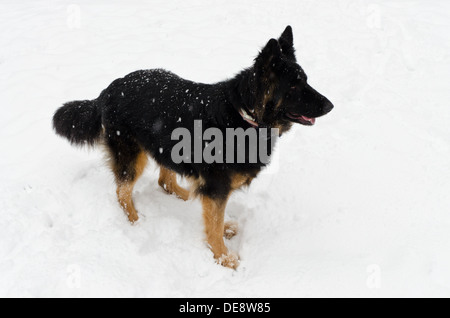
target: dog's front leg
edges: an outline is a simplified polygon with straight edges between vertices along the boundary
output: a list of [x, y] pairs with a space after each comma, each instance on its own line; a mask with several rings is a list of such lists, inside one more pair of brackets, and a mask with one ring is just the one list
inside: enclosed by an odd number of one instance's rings
[[218, 263], [226, 267], [236, 269], [239, 264], [238, 255], [228, 251], [223, 239], [224, 231], [224, 217], [227, 200], [213, 199], [207, 196], [202, 196], [202, 200], [203, 216], [205, 225], [206, 239]]

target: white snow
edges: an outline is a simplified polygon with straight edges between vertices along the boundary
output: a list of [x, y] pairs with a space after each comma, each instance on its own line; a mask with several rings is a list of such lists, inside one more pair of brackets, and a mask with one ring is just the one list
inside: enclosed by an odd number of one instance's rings
[[[0, 7], [0, 95], [1, 100], [0, 133], [0, 297], [104, 296], [149, 297], [258, 297], [351, 296], [370, 297], [393, 296], [450, 296], [450, 164], [449, 50], [450, 2], [441, 1], [338, 1], [258, 0], [126, 1], [29, 1], [2, 0]], [[334, 103], [336, 108], [313, 127], [297, 126], [279, 141], [275, 163], [255, 180], [250, 188], [232, 196], [227, 208], [227, 219], [239, 222], [239, 233], [226, 244], [241, 257], [241, 266], [235, 271], [217, 266], [204, 240], [200, 202], [184, 202], [165, 193], [157, 184], [158, 171], [152, 163], [135, 187], [134, 199], [142, 219], [132, 227], [116, 201], [113, 177], [99, 149], [78, 149], [55, 135], [51, 128], [52, 113], [66, 101], [95, 98], [113, 80], [137, 69], [166, 68], [187, 79], [210, 83], [231, 77], [241, 69], [250, 66], [256, 54], [271, 37], [278, 37], [288, 23], [293, 27], [298, 60], [307, 73], [310, 84]]]

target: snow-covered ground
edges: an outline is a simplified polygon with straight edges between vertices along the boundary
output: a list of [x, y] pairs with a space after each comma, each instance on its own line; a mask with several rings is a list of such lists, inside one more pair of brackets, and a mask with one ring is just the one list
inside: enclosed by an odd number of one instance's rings
[[[0, 0], [0, 296], [42, 297], [47, 296], [207, 297], [402, 296], [450, 296], [450, 108], [449, 103], [450, 62], [450, 1], [354, 1], [244, 0], [134, 1], [28, 1]], [[113, 179], [98, 150], [73, 148], [53, 133], [50, 122], [54, 111], [66, 101], [95, 98], [111, 81], [137, 69], [164, 67], [186, 78], [202, 82], [214, 82], [230, 77], [251, 63], [258, 51], [271, 37], [278, 37], [288, 23], [293, 27], [298, 59], [308, 75], [310, 84], [332, 101], [336, 108], [313, 127], [298, 126], [280, 140], [274, 165], [252, 183], [250, 189], [234, 194], [228, 206], [227, 219], [238, 221], [241, 232], [226, 244], [240, 255], [242, 265], [235, 271], [216, 265], [204, 241], [200, 202], [184, 202], [163, 192], [157, 185], [158, 171], [153, 163], [135, 187], [135, 201], [142, 220], [131, 227], [116, 201]]]

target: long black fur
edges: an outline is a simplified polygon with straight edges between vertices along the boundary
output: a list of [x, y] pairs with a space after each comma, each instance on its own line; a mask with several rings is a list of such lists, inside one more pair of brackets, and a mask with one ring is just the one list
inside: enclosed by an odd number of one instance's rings
[[187, 128], [193, 136], [194, 120], [202, 120], [203, 130], [212, 127], [219, 128], [225, 134], [225, 129], [242, 127], [244, 130], [252, 127], [240, 114], [241, 109], [254, 114], [259, 127], [253, 129], [277, 127], [282, 132], [287, 131], [294, 122], [300, 122], [287, 115], [318, 117], [330, 111], [333, 106], [328, 100], [307, 84], [306, 74], [296, 62], [293, 45], [292, 29], [288, 26], [279, 39], [271, 39], [256, 58], [254, 64], [231, 79], [214, 84], [202, 84], [183, 79], [173, 73], [160, 69], [136, 71], [112, 82], [100, 95], [97, 99], [90, 101], [77, 101], [66, 103], [54, 114], [53, 123], [57, 134], [65, 137], [73, 144], [93, 144], [102, 138], [109, 149], [113, 159], [123, 167], [124, 175], [132, 173], [126, 171], [127, 163], [135, 160], [139, 151], [144, 150], [161, 165], [181, 175], [203, 179], [196, 193], [214, 198], [225, 199], [230, 192], [232, 176], [236, 173], [244, 173], [254, 178], [265, 164], [260, 161], [253, 163], [187, 163], [175, 164], [171, 158], [171, 150], [178, 140], [171, 140], [171, 134], [174, 129], [180, 127]]
[[55, 112], [53, 119], [53, 125], [55, 130], [58, 135], [65, 137], [69, 140], [71, 144], [82, 145], [94, 145], [100, 136], [102, 120], [101, 109], [96, 105], [96, 101], [84, 100], [82, 101], [74, 101], [65, 103], [64, 105]]

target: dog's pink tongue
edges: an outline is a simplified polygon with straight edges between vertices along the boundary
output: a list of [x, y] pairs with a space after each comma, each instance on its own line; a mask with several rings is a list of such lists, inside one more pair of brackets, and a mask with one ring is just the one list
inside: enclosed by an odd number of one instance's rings
[[315, 118], [310, 118], [305, 116], [301, 116], [301, 118], [311, 123], [312, 124], [316, 123], [315, 122]]

